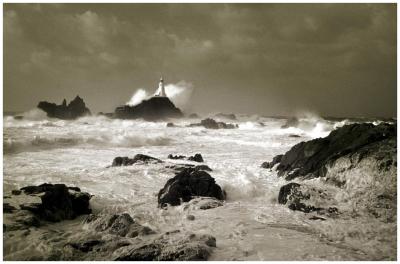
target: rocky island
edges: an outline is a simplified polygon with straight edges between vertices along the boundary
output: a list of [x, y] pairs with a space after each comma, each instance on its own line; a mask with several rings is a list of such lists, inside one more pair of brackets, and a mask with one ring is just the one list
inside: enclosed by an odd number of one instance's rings
[[91, 115], [90, 110], [86, 107], [85, 103], [82, 98], [80, 98], [78, 94], [67, 106], [66, 100], [65, 98], [60, 106], [54, 103], [50, 103], [46, 101], [40, 101], [37, 107], [47, 113], [47, 116], [51, 118], [56, 118], [68, 120], [75, 119], [87, 115]]

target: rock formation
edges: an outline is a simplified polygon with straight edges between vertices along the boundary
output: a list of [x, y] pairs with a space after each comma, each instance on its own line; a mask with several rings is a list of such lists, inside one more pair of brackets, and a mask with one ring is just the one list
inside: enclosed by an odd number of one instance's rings
[[238, 125], [236, 124], [231, 124], [222, 122], [218, 122], [213, 119], [209, 118], [207, 118], [202, 120], [200, 121], [202, 122], [198, 123], [191, 124], [188, 126], [192, 127], [197, 126], [202, 126], [209, 129], [231, 129], [238, 128]]
[[163, 161], [159, 159], [147, 155], [141, 154], [137, 154], [131, 159], [127, 157], [118, 157], [114, 158], [114, 159], [111, 166], [113, 167], [120, 166], [129, 166], [139, 162], [144, 163], [150, 163], [148, 162], [157, 163], [162, 163]]
[[215, 179], [210, 176], [206, 171], [200, 170], [196, 170], [192, 168], [187, 168], [176, 174], [176, 176], [168, 180], [164, 187], [159, 191], [158, 196], [158, 202], [159, 206], [163, 207], [168, 204], [173, 206], [180, 205], [182, 201], [187, 202], [194, 198], [198, 196], [207, 197], [213, 197], [219, 200], [225, 200], [225, 195], [220, 186], [215, 183]]
[[319, 138], [306, 142], [302, 142], [294, 146], [282, 156], [277, 155], [271, 163], [265, 163], [263, 167], [270, 167], [278, 163], [277, 170], [279, 176], [285, 176], [285, 179], [290, 180], [299, 177], [303, 177], [312, 178], [325, 176], [328, 167], [340, 158], [344, 157], [353, 158], [355, 162], [360, 162], [364, 157], [374, 156], [379, 163], [384, 167], [395, 163], [396, 161], [393, 156], [393, 152], [396, 148], [396, 141], [397, 131], [396, 124], [383, 123], [376, 126], [369, 123], [353, 124], [344, 126], [333, 131], [326, 138]]
[[40, 101], [37, 107], [42, 110], [46, 112], [48, 117], [52, 118], [56, 118], [68, 120], [75, 119], [87, 115], [91, 115], [91, 111], [87, 108], [83, 99], [78, 96], [76, 96], [74, 100], [73, 100], [67, 105], [65, 98], [60, 106], [54, 103], [50, 103], [46, 101]]
[[179, 118], [183, 116], [183, 112], [173, 104], [168, 97], [154, 97], [143, 101], [137, 105], [133, 106], [126, 105], [122, 106], [116, 108], [114, 117], [122, 119], [135, 119], [142, 118], [149, 121], [163, 120], [169, 118]]

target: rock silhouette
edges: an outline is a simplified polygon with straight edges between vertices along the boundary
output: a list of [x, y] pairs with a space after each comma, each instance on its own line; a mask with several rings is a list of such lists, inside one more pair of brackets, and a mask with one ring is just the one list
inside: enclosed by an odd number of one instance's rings
[[52, 118], [56, 118], [68, 120], [75, 119], [87, 115], [91, 115], [91, 111], [87, 108], [83, 99], [77, 96], [67, 105], [65, 98], [60, 106], [54, 103], [50, 103], [46, 101], [40, 101], [37, 107], [42, 110], [46, 112], [48, 117]]

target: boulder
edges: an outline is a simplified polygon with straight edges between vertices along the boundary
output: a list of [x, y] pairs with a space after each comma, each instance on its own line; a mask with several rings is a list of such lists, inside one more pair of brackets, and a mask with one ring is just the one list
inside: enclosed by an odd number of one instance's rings
[[176, 127], [176, 125], [174, 123], [170, 122], [168, 122], [166, 126], [169, 127]]
[[[346, 125], [331, 132], [327, 137], [299, 143], [293, 147], [281, 157], [277, 156], [273, 159], [280, 164], [276, 168], [279, 176], [285, 176], [285, 179], [290, 180], [299, 177], [305, 177], [309, 178], [322, 177], [326, 175], [327, 168], [337, 160], [343, 157], [349, 157], [356, 163], [367, 157], [372, 157], [380, 163], [384, 169], [384, 167], [392, 166], [395, 162], [395, 155], [394, 151], [387, 151], [392, 149], [395, 150], [396, 146], [397, 129], [395, 124], [382, 123], [376, 126], [369, 123], [356, 124]], [[274, 162], [263, 164], [263, 167], [271, 167]]]
[[191, 161], [200, 162], [204, 162], [203, 158], [201, 154], [198, 153], [193, 156], [188, 157], [188, 160]]
[[140, 103], [134, 106], [125, 105], [115, 108], [115, 117], [122, 119], [135, 119], [142, 118], [149, 121], [163, 120], [169, 118], [179, 118], [183, 116], [183, 112], [173, 104], [168, 97], [159, 97], [155, 96], [147, 100], [144, 100]]
[[158, 196], [158, 203], [160, 207], [164, 207], [168, 204], [174, 206], [179, 205], [183, 202], [187, 202], [194, 198], [198, 196], [207, 197], [213, 197], [219, 200], [224, 200], [225, 196], [220, 186], [215, 183], [215, 179], [211, 177], [208, 173], [202, 170], [197, 170], [197, 171], [192, 168], [187, 168], [176, 174], [176, 176], [168, 180], [164, 187], [159, 191]]
[[168, 157], [168, 159], [185, 159], [186, 157], [187, 156], [181, 155], [175, 155], [169, 154]]
[[91, 196], [90, 194], [78, 191], [74, 188], [70, 189], [64, 184], [43, 184], [38, 186], [29, 186], [21, 188], [21, 191], [28, 195], [34, 195], [42, 193], [44, 194], [40, 196], [41, 203], [31, 203], [21, 204], [20, 206], [22, 210], [27, 210], [38, 216], [39, 218], [47, 221], [56, 222], [69, 219], [73, 219], [77, 216], [84, 214], [89, 214], [91, 211], [89, 203]]
[[162, 163], [163, 161], [159, 159], [147, 155], [141, 154], [137, 154], [131, 159], [127, 157], [118, 157], [114, 158], [114, 159], [111, 166], [115, 167], [116, 166], [129, 166], [139, 162], [146, 163]]
[[202, 120], [200, 121], [202, 122], [198, 123], [191, 124], [188, 126], [192, 127], [197, 126], [202, 126], [209, 129], [231, 129], [238, 128], [238, 125], [236, 124], [230, 124], [222, 122], [218, 122], [213, 119], [209, 118], [207, 118]]
[[76, 96], [67, 106], [65, 98], [60, 106], [56, 104], [43, 101], [39, 102], [37, 107], [42, 110], [46, 112], [48, 117], [52, 118], [56, 118], [68, 120], [73, 119], [87, 115], [91, 115], [91, 111], [87, 108], [83, 99], [78, 96]]

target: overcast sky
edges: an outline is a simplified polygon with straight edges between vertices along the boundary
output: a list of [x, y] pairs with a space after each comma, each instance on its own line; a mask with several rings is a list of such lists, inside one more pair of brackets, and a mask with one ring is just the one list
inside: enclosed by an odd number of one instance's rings
[[396, 55], [396, 4], [148, 4], [4, 4], [4, 111], [24, 111], [34, 108], [40, 100], [46, 100], [60, 103], [64, 97], [69, 101], [78, 94], [83, 98], [92, 112], [112, 112], [115, 107], [128, 101], [137, 88], [147, 88], [149, 92], [156, 88], [159, 76], [163, 75], [168, 83], [176, 83], [183, 80], [193, 84], [194, 90], [188, 112], [227, 112], [272, 115], [284, 115], [307, 111], [333, 116], [396, 116]]

